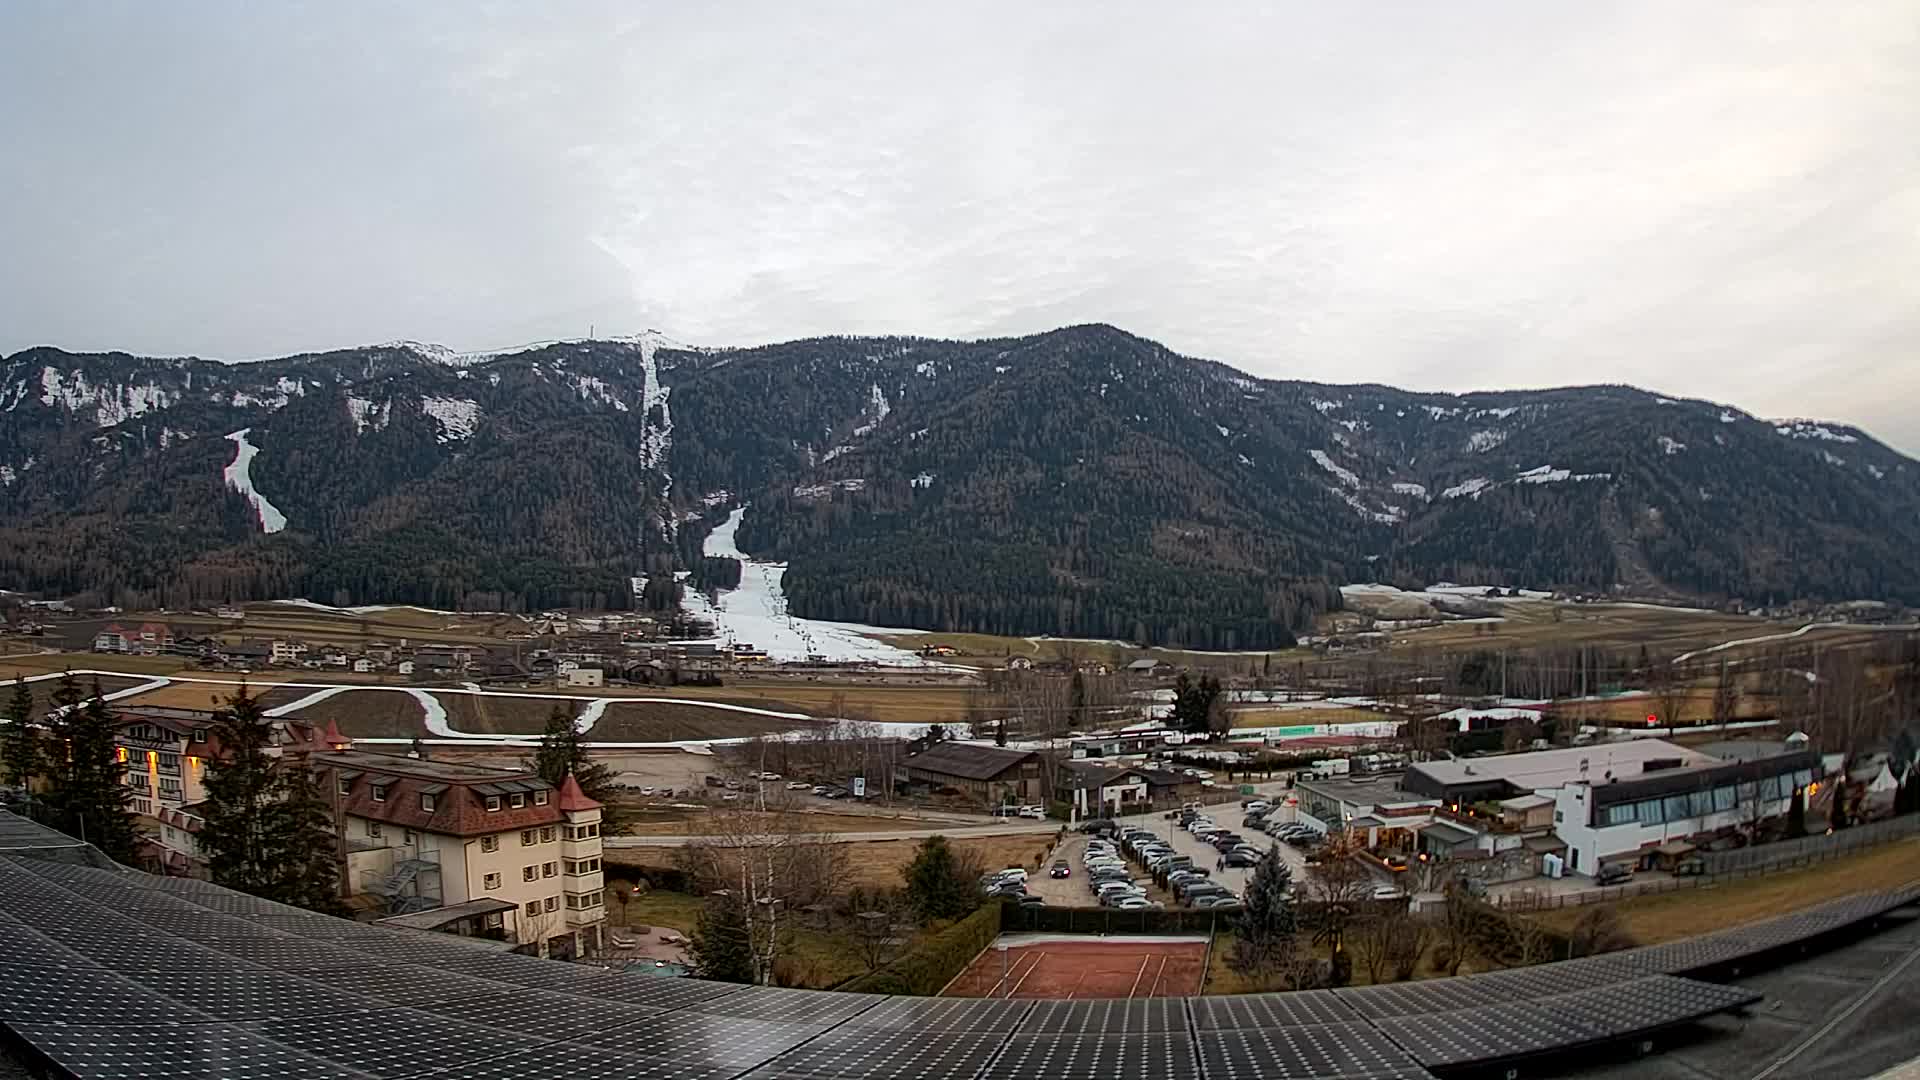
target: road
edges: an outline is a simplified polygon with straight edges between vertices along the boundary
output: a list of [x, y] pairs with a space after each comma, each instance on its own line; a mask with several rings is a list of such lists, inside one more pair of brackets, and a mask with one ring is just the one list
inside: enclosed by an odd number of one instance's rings
[[[1169, 821], [1159, 814], [1144, 814], [1119, 819], [1121, 823], [1148, 829], [1164, 837], [1179, 854], [1190, 856], [1196, 865], [1206, 869], [1212, 879], [1239, 895], [1244, 891], [1252, 872], [1249, 868], [1223, 868], [1219, 866], [1220, 853], [1211, 846], [1180, 827], [1177, 821]], [[1278, 845], [1282, 857], [1297, 880], [1304, 880], [1304, 856], [1299, 850], [1246, 827], [1240, 805], [1236, 802], [1207, 807], [1206, 811], [1216, 824], [1242, 834], [1250, 845], [1262, 850]]]
[[[1025, 821], [1017, 823], [968, 827], [952, 825], [937, 827], [868, 832], [834, 832], [830, 835], [837, 841], [848, 842], [899, 840], [918, 840], [937, 835], [957, 839], [1045, 834], [1055, 833], [1061, 824], [1053, 821]], [[665, 847], [677, 847], [696, 842], [709, 842], [717, 840], [713, 835], [651, 835], [647, 836], [603, 836], [603, 847], [609, 849]]]

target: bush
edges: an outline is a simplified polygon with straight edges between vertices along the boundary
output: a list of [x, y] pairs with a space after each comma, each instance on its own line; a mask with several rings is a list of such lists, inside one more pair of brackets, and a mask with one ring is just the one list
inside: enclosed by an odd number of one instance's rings
[[851, 992], [916, 995], [936, 995], [1000, 934], [1001, 906], [990, 903], [934, 935], [881, 969], [843, 984], [839, 989]]

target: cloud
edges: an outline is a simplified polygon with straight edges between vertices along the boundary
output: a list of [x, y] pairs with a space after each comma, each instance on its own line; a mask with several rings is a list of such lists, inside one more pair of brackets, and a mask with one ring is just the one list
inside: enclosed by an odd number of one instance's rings
[[415, 5], [376, 14], [213, 5], [70, 20], [28, 6], [1, 13], [0, 86], [35, 107], [0, 118], [0, 134], [27, 162], [0, 175], [0, 217], [16, 255], [0, 273], [0, 348], [39, 342], [242, 356], [404, 336], [481, 348], [558, 335], [662, 327], [685, 339], [744, 344], [824, 333], [1007, 334], [1097, 319], [1266, 375], [1449, 390], [1622, 381], [1733, 402], [1760, 415], [1816, 413], [1859, 423], [1909, 450], [1919, 449], [1920, 322], [1907, 295], [1920, 263], [1920, 147], [1897, 134], [1920, 129], [1920, 45], [1908, 6], [1891, 0], [1810, 11], [1801, 5], [1558, 5], [1220, 6], [1176, 14], [1151, 5], [989, 5], [937, 10], [904, 5]]

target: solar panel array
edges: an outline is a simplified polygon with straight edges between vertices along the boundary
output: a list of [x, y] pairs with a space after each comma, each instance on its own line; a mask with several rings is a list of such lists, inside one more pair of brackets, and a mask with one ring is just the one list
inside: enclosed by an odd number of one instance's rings
[[157, 878], [116, 867], [24, 857], [35, 836], [0, 812], [0, 846], [13, 835], [15, 852], [0, 856], [0, 1022], [71, 1076], [637, 1077], [874, 1080], [915, 1077], [1206, 1080], [1387, 1080], [1623, 1038], [1749, 1004], [1754, 994], [1673, 975], [1808, 939], [1920, 898], [1920, 889], [1871, 894], [1693, 941], [1523, 969], [1411, 984], [1214, 998], [1062, 1001], [903, 998], [764, 988], [613, 972], [493, 951], [461, 938], [362, 925], [307, 913], [189, 879]]

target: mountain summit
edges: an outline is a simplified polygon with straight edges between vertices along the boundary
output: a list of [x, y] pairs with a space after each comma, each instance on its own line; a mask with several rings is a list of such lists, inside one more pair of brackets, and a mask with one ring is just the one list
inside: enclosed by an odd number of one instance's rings
[[302, 596], [333, 603], [401, 602], [501, 609], [671, 604], [684, 570], [705, 581], [700, 539], [735, 506], [749, 507], [737, 539], [754, 556], [787, 561], [786, 594], [799, 616], [942, 629], [1128, 638], [1224, 649], [1280, 644], [1337, 601], [1340, 582], [1449, 580], [1712, 599], [1871, 598], [1920, 603], [1920, 465], [1849, 426], [1810, 420], [1763, 421], [1726, 406], [1610, 386], [1450, 395], [1260, 379], [1097, 324], [1014, 339], [822, 338], [747, 349], [691, 350], [653, 334], [466, 355], [407, 341], [240, 364], [30, 349], [0, 361], [0, 585], [136, 606]]

